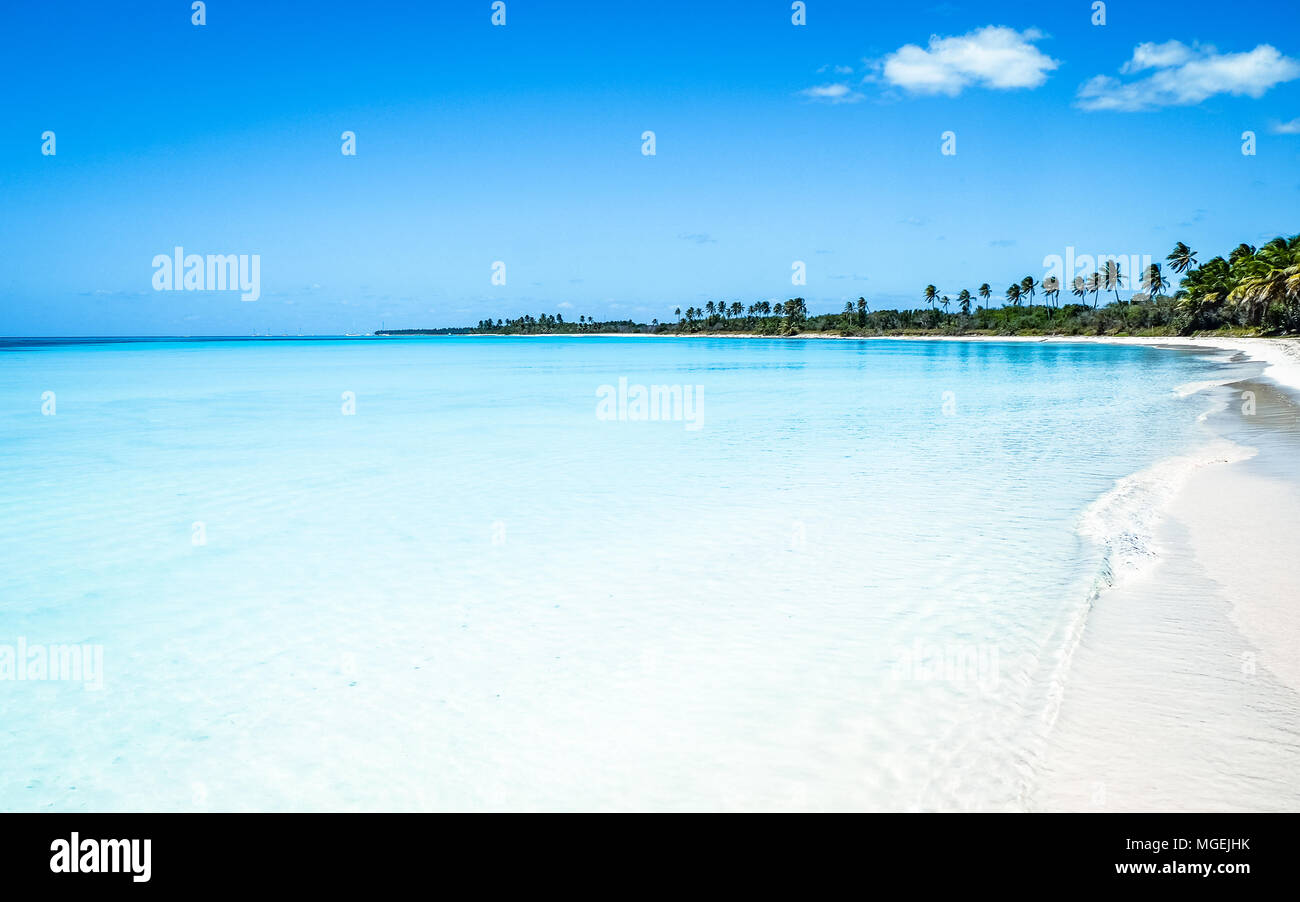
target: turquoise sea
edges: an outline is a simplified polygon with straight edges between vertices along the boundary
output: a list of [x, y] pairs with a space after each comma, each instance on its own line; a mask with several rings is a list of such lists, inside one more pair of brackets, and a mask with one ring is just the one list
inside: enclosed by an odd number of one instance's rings
[[[0, 650], [74, 644], [102, 650], [97, 680], [0, 677], [0, 810], [703, 809], [1015, 809], [1029, 806], [1082, 618], [1119, 567], [1138, 565], [1145, 554], [1141, 494], [1110, 495], [1119, 480], [1208, 442], [1207, 393], [1185, 389], [1241, 368], [1206, 352], [1126, 346], [997, 342], [451, 337], [311, 340], [0, 340]], [[637, 419], [636, 385], [688, 392], [694, 406], [660, 419]]]

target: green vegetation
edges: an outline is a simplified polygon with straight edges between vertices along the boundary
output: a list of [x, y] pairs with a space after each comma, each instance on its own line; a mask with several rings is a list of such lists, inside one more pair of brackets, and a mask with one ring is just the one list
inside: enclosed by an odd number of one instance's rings
[[578, 321], [565, 321], [562, 314], [542, 314], [537, 317], [525, 315], [515, 319], [482, 320], [474, 327], [455, 327], [431, 329], [415, 329], [377, 330], [376, 335], [445, 335], [478, 334], [526, 335], [601, 333], [651, 333], [659, 330], [659, 322], [655, 320], [649, 325], [627, 320], [597, 322], [581, 315]]
[[[561, 334], [608, 333], [685, 334], [731, 333], [781, 336], [812, 332], [855, 336], [903, 334], [1080, 335], [1187, 335], [1213, 331], [1273, 335], [1300, 333], [1300, 235], [1275, 238], [1260, 248], [1241, 243], [1225, 257], [1217, 256], [1197, 266], [1196, 252], [1180, 241], [1166, 258], [1170, 270], [1180, 278], [1177, 290], [1169, 295], [1170, 281], [1159, 263], [1152, 263], [1137, 279], [1142, 289], [1123, 301], [1119, 296], [1123, 274], [1118, 263], [1108, 260], [1099, 272], [1073, 278], [1070, 292], [1078, 302], [1060, 304], [1062, 286], [1054, 275], [1040, 282], [1029, 275], [1005, 289], [1005, 306], [989, 307], [993, 289], [985, 282], [973, 294], [963, 287], [956, 295], [956, 305], [932, 283], [921, 292], [925, 308], [871, 311], [866, 298], [846, 302], [842, 311], [810, 316], [803, 298], [749, 304], [721, 301], [674, 311], [676, 322], [640, 324], [632, 321], [596, 322], [585, 316], [567, 322], [558, 314], [481, 321], [475, 328], [428, 330], [390, 330], [378, 334]], [[1099, 294], [1113, 293], [1114, 300], [1099, 306]], [[1034, 304], [1041, 291], [1043, 303]]]

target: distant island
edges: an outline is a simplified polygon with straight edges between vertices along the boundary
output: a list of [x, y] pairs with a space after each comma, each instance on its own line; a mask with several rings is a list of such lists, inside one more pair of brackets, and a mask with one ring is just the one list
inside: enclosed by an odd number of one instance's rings
[[[865, 296], [845, 303], [842, 311], [810, 315], [802, 297], [776, 302], [709, 301], [702, 307], [675, 308], [673, 322], [597, 321], [584, 315], [567, 322], [560, 313], [481, 321], [474, 327], [378, 330], [376, 335], [727, 334], [773, 336], [825, 333], [847, 336], [916, 335], [1192, 335], [1208, 332], [1257, 335], [1282, 335], [1300, 332], [1300, 236], [1278, 237], [1258, 248], [1242, 242], [1225, 257], [1218, 255], [1198, 266], [1196, 251], [1179, 241], [1166, 259], [1170, 272], [1180, 277], [1178, 289], [1169, 295], [1170, 283], [1160, 263], [1151, 263], [1134, 279], [1116, 259], [1105, 260], [1098, 271], [1073, 277], [1067, 291], [1078, 300], [1061, 304], [1062, 280], [1052, 274], [1039, 281], [1028, 275], [999, 293], [1003, 306], [989, 306], [996, 293], [986, 281], [972, 292], [964, 287], [949, 295], [930, 283], [920, 295], [926, 307], [872, 310]], [[1141, 287], [1128, 298], [1120, 299], [1121, 287], [1134, 281]], [[1114, 298], [1099, 306], [1099, 296]]]

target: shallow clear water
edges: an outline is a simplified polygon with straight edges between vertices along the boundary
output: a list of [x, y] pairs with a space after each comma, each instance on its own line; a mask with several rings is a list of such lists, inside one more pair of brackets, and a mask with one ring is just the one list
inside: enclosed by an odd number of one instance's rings
[[[1078, 531], [1086, 510], [1121, 478], [1206, 440], [1205, 398], [1175, 387], [1221, 377], [1223, 363], [1196, 353], [1127, 346], [978, 342], [440, 338], [436, 339], [0, 344], [0, 643], [102, 645], [102, 689], [74, 681], [0, 679], [0, 810], [461, 809], [1023, 808], [1067, 673], [1063, 665], [1106, 554], [1106, 539]], [[627, 383], [700, 386], [692, 421], [613, 421], [597, 416], [598, 389]], [[42, 415], [43, 392], [54, 392], [55, 415]]]

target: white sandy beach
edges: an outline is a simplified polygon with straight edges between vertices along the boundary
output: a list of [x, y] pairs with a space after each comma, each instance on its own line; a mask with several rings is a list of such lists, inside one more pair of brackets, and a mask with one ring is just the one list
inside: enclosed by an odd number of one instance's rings
[[[1169, 483], [1170, 493], [1155, 499], [1154, 560], [1149, 570], [1102, 593], [1090, 612], [1071, 663], [1069, 685], [1043, 761], [1033, 807], [1049, 810], [1297, 810], [1300, 794], [1294, 784], [1260, 778], [1280, 756], [1300, 761], [1300, 576], [1294, 553], [1294, 526], [1300, 522], [1300, 489], [1292, 477], [1300, 475], [1300, 465], [1282, 448], [1218, 440]], [[1259, 416], [1271, 416], [1273, 430], [1294, 429], [1300, 394], [1300, 344], [1293, 340], [1239, 339], [1122, 339], [1113, 341], [1169, 347], [1213, 347], [1268, 364], [1255, 383], [1275, 383], [1279, 390]], [[1227, 416], [1238, 417], [1235, 393], [1223, 402]], [[1215, 386], [1192, 386], [1210, 398]]]
[[[1101, 593], [1082, 627], [1065, 692], [1028, 806], [1040, 810], [1293, 811], [1300, 807], [1300, 787], [1257, 776], [1278, 771], [1269, 758], [1288, 757], [1300, 767], [1300, 567], [1294, 553], [1295, 527], [1300, 521], [1300, 460], [1287, 458], [1287, 449], [1272, 449], [1274, 473], [1252, 466], [1259, 449], [1245, 444], [1215, 439], [1198, 459], [1178, 462], [1153, 498], [1153, 566]], [[1295, 430], [1300, 404], [1300, 341], [1294, 339], [1224, 338], [978, 337], [950, 340], [1107, 343], [1176, 348], [1210, 348], [1266, 365], [1259, 380], [1278, 386], [1270, 428]], [[1180, 388], [1209, 398], [1218, 386], [1210, 383]], [[1276, 478], [1279, 466], [1291, 479]], [[1235, 394], [1222, 407], [1238, 404]]]
[[[1300, 767], [1300, 567], [1294, 553], [1295, 527], [1300, 521], [1300, 459], [1288, 456], [1286, 448], [1264, 448], [1272, 467], [1259, 466], [1261, 449], [1249, 443], [1209, 437], [1201, 453], [1131, 478], [1149, 496], [1150, 534], [1139, 539], [1151, 558], [1138, 573], [1125, 573], [1099, 595], [1081, 626], [1063, 696], [1025, 804], [1035, 810], [1215, 811], [1300, 809], [1300, 786], [1258, 776], [1276, 772], [1279, 756]], [[1265, 367], [1250, 381], [1277, 388], [1269, 409], [1258, 411], [1265, 433], [1297, 429], [1300, 406], [1300, 339], [1058, 336], [906, 336], [901, 340], [1134, 344], [1173, 349], [1213, 349]], [[1222, 386], [1236, 380], [1227, 376], [1223, 381], [1171, 387], [1182, 395], [1203, 394], [1207, 408], [1235, 416], [1240, 399]], [[840, 340], [880, 340], [805, 333], [795, 337]]]
[[[1300, 462], [1281, 449], [1215, 439], [1198, 458], [1172, 468], [1163, 494], [1153, 495], [1153, 566], [1101, 593], [1082, 628], [1066, 689], [1029, 805], [1040, 810], [1293, 811], [1300, 807], [1300, 787], [1258, 775], [1275, 772], [1278, 755], [1300, 764], [1300, 567], [1294, 553], [1295, 527], [1300, 521]], [[1177, 348], [1211, 348], [1266, 365], [1259, 380], [1279, 389], [1268, 413], [1272, 430], [1294, 430], [1300, 405], [1300, 341], [1292, 339], [1218, 338], [981, 337], [974, 340], [1112, 343]], [[1181, 388], [1208, 398], [1228, 393], [1211, 383]], [[1240, 399], [1234, 393], [1218, 403], [1234, 417]], [[1260, 454], [1272, 455], [1272, 469], [1258, 466]]]

